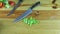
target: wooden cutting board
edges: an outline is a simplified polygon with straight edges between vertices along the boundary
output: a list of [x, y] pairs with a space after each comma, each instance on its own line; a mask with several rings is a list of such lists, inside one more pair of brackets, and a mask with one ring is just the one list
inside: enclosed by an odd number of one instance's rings
[[15, 13], [8, 17], [6, 16], [9, 11], [4, 11], [6, 12], [2, 11], [0, 13], [0, 34], [59, 34], [60, 32], [60, 10], [55, 10], [57, 11], [53, 10], [39, 10], [39, 15], [35, 15], [37, 14], [33, 13], [37, 10], [33, 11], [34, 12], [27, 17], [33, 16], [32, 17], [37, 19], [38, 21], [39, 19], [39, 23], [38, 24], [34, 24], [30, 27], [27, 23], [26, 25], [23, 21], [20, 21], [16, 23], [13, 22], [15, 18], [16, 18], [25, 12], [23, 11], [25, 10], [17, 10]]

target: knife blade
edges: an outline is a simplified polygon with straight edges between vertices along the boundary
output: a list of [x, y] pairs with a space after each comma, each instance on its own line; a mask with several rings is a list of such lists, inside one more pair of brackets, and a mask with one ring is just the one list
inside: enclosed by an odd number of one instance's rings
[[14, 20], [15, 23], [21, 20], [32, 13], [32, 9], [41, 3], [40, 2], [39, 0], [37, 3], [36, 3], [31, 7], [24, 13], [20, 16]]
[[15, 10], [20, 6], [23, 1], [24, 0], [18, 0], [18, 2], [14, 7], [7, 15], [8, 16], [14, 13]]

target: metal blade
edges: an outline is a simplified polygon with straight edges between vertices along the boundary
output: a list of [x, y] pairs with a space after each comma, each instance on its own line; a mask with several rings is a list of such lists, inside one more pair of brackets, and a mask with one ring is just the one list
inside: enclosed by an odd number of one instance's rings
[[7, 16], [8, 16], [14, 13], [15, 10], [20, 6], [22, 2], [20, 1], [18, 1], [18, 2], [10, 12]]
[[14, 20], [14, 22], [18, 22], [19, 21], [27, 16], [32, 13], [32, 9], [28, 9], [26, 12]]

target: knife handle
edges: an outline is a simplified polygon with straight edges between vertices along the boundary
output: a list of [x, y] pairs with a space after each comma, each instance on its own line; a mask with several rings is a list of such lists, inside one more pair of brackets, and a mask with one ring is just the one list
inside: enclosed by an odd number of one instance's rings
[[23, 0], [18, 0], [21, 2], [23, 2]]
[[41, 3], [40, 2], [39, 0], [38, 2], [34, 4], [31, 8], [32, 9]]

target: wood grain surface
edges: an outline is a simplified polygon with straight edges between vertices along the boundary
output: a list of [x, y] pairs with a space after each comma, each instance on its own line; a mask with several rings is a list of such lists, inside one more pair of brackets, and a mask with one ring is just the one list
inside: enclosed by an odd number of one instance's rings
[[[33, 10], [33, 12], [28, 16], [26, 17], [30, 17], [31, 16], [36, 18], [37, 19], [43, 20], [50, 19], [60, 19], [60, 10], [37, 10]], [[0, 18], [17, 18], [17, 17], [22, 15], [26, 10], [16, 10], [12, 15], [8, 16], [7, 15], [9, 12], [9, 10], [3, 11], [2, 9], [0, 12]], [[37, 11], [39, 12], [39, 15], [35, 14], [37, 13]]]

